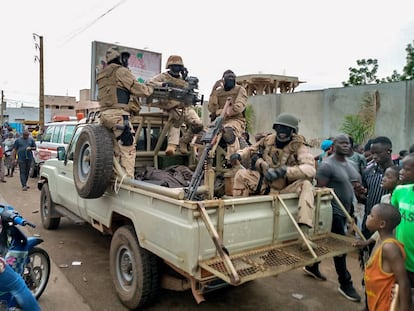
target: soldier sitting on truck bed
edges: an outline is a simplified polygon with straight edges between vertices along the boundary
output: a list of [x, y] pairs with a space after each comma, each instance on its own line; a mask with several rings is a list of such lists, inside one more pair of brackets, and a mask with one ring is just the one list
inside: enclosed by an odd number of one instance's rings
[[[200, 132], [203, 128], [203, 122], [193, 108], [186, 106], [182, 107], [182, 103], [176, 100], [167, 100], [158, 104], [163, 110], [168, 112], [170, 119], [174, 120], [173, 125], [170, 129], [168, 135], [168, 143], [166, 151], [166, 155], [174, 155], [177, 145], [179, 144], [181, 154], [188, 154], [188, 145], [191, 141], [194, 135]], [[188, 71], [184, 66], [181, 56], [175, 55], [171, 55], [168, 59], [166, 65], [167, 72], [164, 72], [157, 75], [149, 80], [150, 85], [161, 86], [168, 85], [181, 88], [188, 88], [188, 83], [186, 80]], [[186, 131], [180, 139], [180, 128], [183, 123], [185, 123], [187, 127]]]
[[227, 147], [226, 159], [229, 160], [231, 154], [235, 153], [240, 148], [240, 139], [245, 131], [246, 129], [246, 121], [244, 114], [247, 102], [247, 93], [244, 87], [240, 85], [236, 85], [236, 76], [232, 70], [226, 70], [223, 74], [222, 79], [217, 81], [213, 87], [208, 104], [208, 109], [210, 113], [210, 117], [212, 122], [221, 114], [227, 100], [230, 99], [231, 103], [230, 109], [227, 109], [226, 115], [224, 116], [222, 141], [224, 141]]
[[[282, 193], [299, 193], [298, 213], [298, 217], [297, 221], [305, 236], [309, 237], [309, 229], [313, 227], [314, 192], [312, 182], [316, 173], [313, 156], [306, 144], [304, 136], [298, 134], [298, 118], [293, 115], [286, 113], [282, 113], [277, 117], [273, 127], [276, 133], [267, 135], [251, 146], [238, 151], [243, 161], [250, 160], [251, 165], [249, 169], [243, 170], [238, 170], [234, 178], [233, 191], [233, 196], [245, 196], [263, 194], [267, 194], [271, 192]], [[309, 240], [311, 247], [317, 247], [314, 243]], [[301, 247], [306, 248], [305, 242]]]

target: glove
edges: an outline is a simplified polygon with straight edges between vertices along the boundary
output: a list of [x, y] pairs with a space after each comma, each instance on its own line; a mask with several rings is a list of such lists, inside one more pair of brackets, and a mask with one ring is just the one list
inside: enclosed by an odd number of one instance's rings
[[217, 117], [217, 116], [216, 112], [211, 112], [210, 117], [211, 122], [213, 122]]
[[278, 169], [269, 168], [265, 174], [265, 176], [264, 174], [266, 180], [271, 182], [272, 181], [276, 180], [276, 179], [284, 177], [286, 175], [287, 169], [284, 165], [283, 167], [277, 168]]
[[125, 127], [122, 133], [118, 138], [121, 142], [123, 146], [130, 146], [132, 145], [134, 141], [134, 137], [131, 132], [129, 126], [127, 127]]
[[241, 161], [241, 157], [240, 154], [236, 153], [235, 153], [231, 154], [231, 155], [229, 159], [230, 161], [234, 161], [236, 160]]
[[188, 75], [188, 71], [186, 67], [184, 67], [182, 71], [181, 69], [181, 75], [183, 80], [184, 80], [186, 79]]

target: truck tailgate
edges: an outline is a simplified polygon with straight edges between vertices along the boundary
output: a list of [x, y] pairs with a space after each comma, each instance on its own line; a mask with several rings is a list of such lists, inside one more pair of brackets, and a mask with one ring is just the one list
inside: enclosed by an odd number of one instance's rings
[[319, 246], [314, 250], [318, 258], [314, 258], [310, 252], [301, 250], [300, 247], [302, 242], [301, 239], [289, 242], [286, 242], [230, 255], [230, 259], [238, 275], [240, 282], [234, 282], [227, 271], [225, 263], [221, 257], [215, 257], [215, 258], [199, 262], [200, 267], [228, 283], [234, 285], [238, 285], [259, 278], [271, 276], [311, 264], [324, 259], [344, 254], [356, 250], [351, 244], [355, 239], [354, 237], [344, 236], [331, 233], [324, 233], [324, 234], [312, 236], [312, 240]]

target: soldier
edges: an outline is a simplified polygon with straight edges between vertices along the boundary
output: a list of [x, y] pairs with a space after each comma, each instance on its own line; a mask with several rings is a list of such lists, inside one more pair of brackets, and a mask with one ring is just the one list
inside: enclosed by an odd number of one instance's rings
[[[178, 144], [179, 144], [181, 154], [188, 154], [188, 145], [191, 141], [194, 135], [200, 132], [203, 128], [203, 124], [200, 118], [193, 108], [184, 105], [180, 102], [175, 100], [168, 100], [159, 104], [160, 108], [168, 112], [170, 120], [173, 120], [173, 125], [170, 129], [168, 135], [168, 143], [166, 151], [166, 155], [174, 155]], [[168, 71], [161, 73], [152, 78], [149, 82], [152, 85], [162, 86], [168, 84], [181, 88], [188, 88], [188, 82], [185, 80], [187, 76], [188, 72], [183, 63], [181, 56], [175, 55], [170, 55], [166, 64], [166, 68]], [[183, 136], [180, 139], [180, 128], [183, 123], [185, 123], [187, 128]]]
[[[298, 134], [298, 118], [293, 115], [286, 113], [282, 113], [277, 117], [273, 127], [276, 133], [267, 135], [251, 146], [238, 151], [243, 161], [250, 161], [250, 169], [238, 170], [234, 178], [233, 191], [233, 196], [248, 196], [254, 194], [267, 194], [271, 191], [275, 191], [278, 193], [299, 193], [298, 214], [297, 222], [304, 233], [308, 238], [309, 229], [313, 227], [313, 218], [314, 198], [312, 182], [316, 173], [313, 156], [306, 144], [303, 136]], [[317, 247], [314, 243], [309, 241], [312, 247]], [[306, 244], [301, 245], [305, 248]]]
[[209, 100], [208, 105], [211, 121], [221, 114], [223, 108], [227, 100], [230, 100], [230, 107], [226, 113], [223, 124], [223, 134], [222, 138], [227, 147], [226, 159], [229, 160], [231, 154], [235, 153], [236, 151], [240, 149], [240, 139], [245, 132], [246, 128], [246, 121], [244, 116], [244, 112], [247, 102], [247, 93], [244, 87], [236, 84], [236, 76], [232, 70], [225, 71], [221, 80], [217, 81], [213, 87]]
[[[153, 87], [138, 82], [127, 67], [127, 62], [121, 65], [121, 54], [117, 47], [112, 47], [107, 50], [106, 55], [107, 66], [98, 74], [97, 81], [99, 90], [98, 97], [101, 114], [100, 119], [101, 123], [113, 133], [114, 149], [115, 156], [120, 159], [120, 163], [129, 177], [134, 178], [136, 150], [133, 133], [133, 128], [129, 120], [130, 113], [131, 109], [137, 109], [136, 102], [130, 101], [130, 94], [134, 95], [138, 97], [147, 97], [153, 93]], [[124, 51], [123, 56], [127, 55]]]

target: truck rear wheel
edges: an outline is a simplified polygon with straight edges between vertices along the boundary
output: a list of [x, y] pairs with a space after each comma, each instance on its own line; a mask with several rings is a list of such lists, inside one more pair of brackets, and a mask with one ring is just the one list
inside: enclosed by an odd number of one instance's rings
[[41, 191], [40, 204], [40, 211], [42, 224], [44, 228], [49, 230], [53, 230], [58, 228], [60, 223], [60, 217], [53, 217], [51, 216], [54, 211], [55, 204], [52, 199], [51, 197], [49, 188], [47, 183], [45, 183], [42, 187]]
[[97, 198], [101, 197], [110, 183], [113, 172], [113, 144], [110, 133], [103, 125], [91, 124], [84, 127], [80, 134], [76, 144], [74, 158], [73, 172], [76, 189], [80, 197], [85, 198]]
[[116, 231], [112, 238], [110, 249], [110, 269], [114, 285], [118, 296], [121, 302], [127, 307], [132, 310], [149, 305], [154, 302], [158, 294], [160, 284], [158, 272], [158, 261], [156, 256], [144, 249], [140, 247], [134, 228], [131, 226], [123, 226]]

